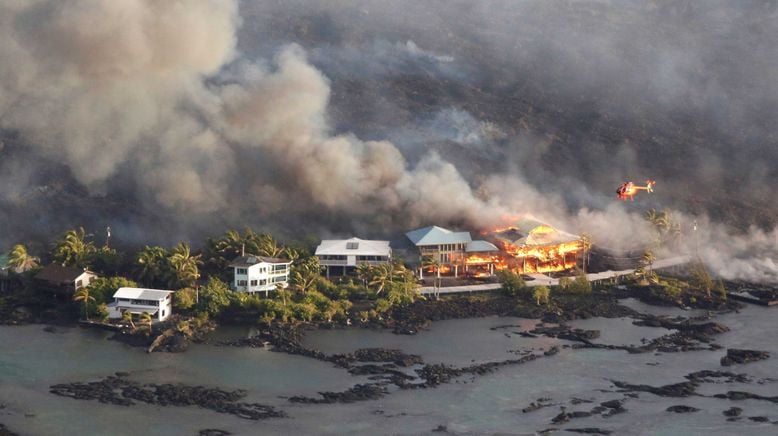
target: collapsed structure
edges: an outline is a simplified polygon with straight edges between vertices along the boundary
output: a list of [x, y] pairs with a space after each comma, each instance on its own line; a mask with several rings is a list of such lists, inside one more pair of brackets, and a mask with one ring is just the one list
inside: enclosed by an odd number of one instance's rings
[[562, 231], [542, 222], [530, 219], [519, 220], [515, 225], [493, 231], [491, 237], [506, 256], [504, 267], [519, 273], [544, 273], [562, 271], [574, 268], [577, 264], [584, 247], [583, 237]]
[[583, 250], [584, 245], [581, 237], [554, 228], [546, 223], [529, 219], [523, 219], [507, 227], [489, 231], [483, 233], [484, 240], [473, 240], [469, 232], [455, 232], [435, 225], [407, 232], [406, 237], [417, 247], [419, 254], [419, 275], [423, 278], [424, 273], [431, 273], [458, 276], [462, 273], [467, 276], [480, 277], [493, 275], [496, 270], [507, 269], [521, 274], [544, 273], [568, 270], [575, 267]]

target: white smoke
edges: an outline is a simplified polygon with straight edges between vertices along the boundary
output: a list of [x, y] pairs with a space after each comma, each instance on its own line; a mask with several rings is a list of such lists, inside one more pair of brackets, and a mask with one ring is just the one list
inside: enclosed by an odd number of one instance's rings
[[[282, 47], [271, 62], [241, 59], [237, 50], [238, 0], [197, 0], [165, 1], [143, 0], [0, 0], [0, 128], [20, 132], [29, 148], [66, 164], [77, 179], [95, 195], [110, 190], [119, 174], [128, 174], [145, 207], [172, 210], [184, 217], [208, 213], [233, 217], [232, 222], [279, 213], [326, 213], [376, 226], [409, 227], [420, 225], [456, 223], [476, 227], [489, 227], [528, 212], [566, 230], [590, 233], [596, 243], [622, 251], [651, 241], [652, 232], [642, 217], [615, 203], [600, 211], [585, 209], [569, 214], [562, 196], [542, 194], [519, 174], [482, 176], [475, 187], [441, 153], [425, 152], [417, 162], [411, 162], [389, 141], [362, 140], [352, 133], [333, 131], [327, 113], [332, 90], [329, 80], [307, 60], [305, 51], [295, 44]], [[747, 256], [751, 247], [771, 248], [778, 234], [753, 232], [742, 239], [706, 237], [702, 257], [725, 277], [774, 278], [775, 266], [768, 257], [759, 262], [728, 261], [714, 255], [726, 249], [736, 257]], [[454, 110], [457, 139], [467, 143], [504, 138], [504, 133], [495, 125]], [[425, 51], [409, 40], [403, 47], [413, 55], [448, 64], [453, 58]], [[20, 190], [2, 188], [0, 195], [17, 199]], [[17, 185], [27, 179], [20, 172]]]

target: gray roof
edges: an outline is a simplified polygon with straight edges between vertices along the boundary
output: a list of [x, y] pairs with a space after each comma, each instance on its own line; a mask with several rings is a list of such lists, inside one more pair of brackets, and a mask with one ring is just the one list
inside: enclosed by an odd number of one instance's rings
[[228, 266], [233, 267], [249, 267], [263, 262], [273, 264], [287, 264], [291, 263], [291, 260], [278, 258], [267, 257], [251, 255], [241, 256], [234, 259]]
[[467, 244], [465, 252], [494, 252], [499, 251], [498, 247], [491, 243], [483, 240], [474, 240]]
[[427, 227], [411, 231], [406, 233], [406, 236], [417, 246], [438, 245], [445, 244], [468, 243], [472, 241], [471, 237], [469, 232], [454, 232], [450, 230], [436, 226]]
[[153, 289], [122, 287], [117, 290], [113, 296], [113, 298], [119, 298], [139, 300], [150, 300], [157, 301], [165, 299], [170, 294], [174, 291]]

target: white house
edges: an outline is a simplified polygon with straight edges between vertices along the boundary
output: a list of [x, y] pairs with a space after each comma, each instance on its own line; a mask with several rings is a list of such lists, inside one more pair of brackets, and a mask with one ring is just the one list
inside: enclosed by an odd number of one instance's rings
[[288, 286], [289, 274], [289, 268], [292, 262], [286, 259], [248, 255], [238, 257], [231, 262], [229, 266], [234, 268], [234, 278], [232, 283], [232, 287], [235, 291], [252, 293], [263, 292], [267, 295], [270, 291], [275, 290], [278, 284], [285, 288]]
[[389, 245], [389, 241], [377, 240], [365, 240], [354, 237], [354, 238], [343, 240], [323, 240], [316, 250], [315, 255], [319, 258], [320, 264], [325, 267], [327, 279], [330, 277], [331, 269], [334, 275], [345, 275], [354, 270], [357, 265], [364, 264], [375, 265], [388, 263], [391, 261], [392, 251]]
[[166, 320], [172, 313], [172, 297], [173, 291], [164, 290], [122, 287], [117, 290], [113, 296], [114, 302], [108, 305], [109, 318], [115, 319], [121, 318], [124, 312], [128, 311], [133, 314], [139, 314], [146, 312], [150, 314], [155, 322]]

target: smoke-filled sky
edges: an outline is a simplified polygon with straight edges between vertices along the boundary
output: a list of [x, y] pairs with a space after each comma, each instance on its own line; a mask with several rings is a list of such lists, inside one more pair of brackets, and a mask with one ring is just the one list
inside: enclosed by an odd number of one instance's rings
[[[230, 227], [268, 229], [288, 238], [310, 236], [390, 236], [428, 223], [469, 228], [489, 227], [509, 216], [530, 214], [573, 232], [589, 232], [602, 246], [629, 249], [651, 238], [641, 215], [647, 208], [673, 209], [677, 217], [705, 224], [698, 235], [706, 261], [725, 277], [776, 278], [772, 255], [760, 249], [774, 245], [778, 196], [774, 195], [778, 146], [773, 119], [778, 108], [778, 3], [758, 1], [488, 1], [176, 0], [0, 0], [0, 229], [0, 248], [24, 238], [45, 236], [82, 223], [94, 229], [111, 224], [116, 237], [137, 242], [171, 242], [179, 238], [197, 240]], [[657, 179], [656, 192], [627, 204], [614, 202], [614, 189], [625, 180]], [[739, 260], [730, 263], [722, 248]]]

